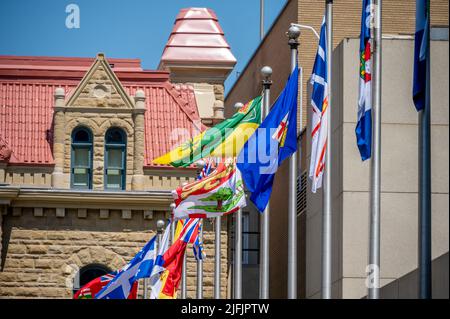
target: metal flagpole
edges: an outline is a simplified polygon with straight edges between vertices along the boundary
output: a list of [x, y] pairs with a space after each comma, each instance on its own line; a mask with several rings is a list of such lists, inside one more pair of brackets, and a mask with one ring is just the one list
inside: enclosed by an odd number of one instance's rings
[[235, 243], [234, 266], [234, 299], [242, 299], [242, 209], [239, 209], [235, 215]]
[[171, 213], [172, 211], [171, 222], [171, 239], [170, 241], [172, 245], [174, 243], [175, 231], [175, 224], [174, 214], [174, 210], [176, 206], [175, 203], [171, 203], [170, 205]]
[[[157, 256], [159, 253], [160, 244], [162, 240], [162, 235], [164, 228], [164, 224], [165, 226], [164, 220], [158, 220], [156, 223], [157, 232], [157, 236], [155, 244], [155, 248], [156, 254]], [[148, 299], [148, 282], [144, 287], [145, 291], [144, 295], [144, 299]], [[144, 278], [148, 281], [149, 278]]]
[[[270, 237], [269, 230], [269, 218], [270, 208], [269, 210], [270, 203], [268, 203], [261, 217], [261, 232], [260, 247], [261, 251], [260, 258], [260, 299], [269, 299], [269, 241]], [[272, 83], [270, 77], [272, 74], [272, 70], [269, 66], [265, 66], [261, 69], [261, 73], [265, 80], [262, 81], [264, 89], [264, 103], [263, 112], [261, 112], [262, 118], [263, 120], [269, 112], [270, 104], [270, 87]]]
[[[220, 293], [221, 287], [220, 289], [221, 271], [221, 216], [216, 216], [215, 219], [215, 262], [214, 269], [215, 267], [214, 276], [214, 298], [216, 299], [220, 299]], [[221, 159], [219, 156], [216, 161], [218, 165], [220, 163]]]
[[[430, 89], [431, 85], [430, 80], [430, 27], [424, 28], [428, 34], [423, 36], [428, 38], [426, 53], [426, 77], [425, 100], [425, 106], [419, 113], [419, 253], [419, 297], [422, 299], [430, 299], [432, 296], [431, 271], [431, 262], [432, 258], [431, 251], [431, 163], [430, 130], [430, 120], [431, 104]], [[430, 15], [429, 2], [427, 2], [427, 7], [428, 23], [430, 23]]]
[[187, 264], [187, 256], [186, 251], [184, 254], [182, 270], [182, 274], [181, 293], [181, 299], [186, 299], [187, 295], [186, 296], [187, 288], [186, 278]]
[[[288, 290], [287, 294], [289, 299], [297, 299], [297, 190], [297, 152], [292, 154], [289, 163], [290, 167], [289, 172], [289, 203], [288, 226]], [[287, 33], [289, 38], [288, 44], [290, 45], [291, 51], [291, 73], [297, 66], [297, 50], [299, 43], [297, 40], [300, 34], [300, 29], [296, 26], [291, 25]]]
[[[199, 299], [203, 299], [203, 260], [198, 258], [197, 263], [197, 281], [196, 298]], [[202, 218], [200, 221], [200, 226], [199, 241], [203, 243], [203, 231], [204, 221]], [[198, 160], [195, 164], [198, 169], [200, 170], [199, 175], [201, 174], [201, 169], [205, 166], [205, 162], [202, 160]]]
[[[203, 261], [204, 260], [201, 259], [197, 260], [197, 285], [196, 298], [199, 299], [203, 299]], [[204, 219], [200, 220], [201, 225], [200, 223], [201, 230], [199, 234], [200, 238], [201, 243], [202, 242], [203, 236], [203, 220]]]
[[158, 220], [157, 223], [157, 236], [156, 249], [158, 255], [160, 247], [160, 246], [162, 239], [164, 228], [165, 223], [164, 220]]
[[[235, 215], [235, 235], [234, 268], [234, 299], [242, 299], [242, 209], [239, 209]], [[243, 107], [243, 103], [239, 102], [234, 105], [235, 109], [239, 109]]]
[[[181, 299], [186, 299], [187, 295], [187, 284], [186, 280], [187, 270], [187, 255], [185, 250], [183, 261], [182, 269], [181, 288]], [[182, 186], [184, 186], [188, 184], [189, 183], [186, 182], [182, 183]]]
[[219, 216], [215, 218], [215, 264], [214, 285], [214, 298], [216, 299], [220, 299], [220, 293], [221, 287], [220, 289], [221, 267], [221, 217]]
[[380, 185], [381, 175], [380, 171], [381, 159], [381, 59], [382, 37], [381, 12], [382, 0], [374, 0], [375, 11], [374, 12], [373, 38], [374, 42], [373, 69], [372, 77], [373, 85], [373, 142], [373, 152], [371, 162], [371, 188], [370, 207], [369, 268], [372, 273], [371, 281], [368, 286], [368, 299], [379, 299], [379, 290], [380, 284], [379, 280], [380, 274]]
[[332, 62], [333, 36], [332, 31], [333, 27], [332, 23], [333, 5], [333, 0], [326, 0], [326, 16], [327, 48], [327, 81], [329, 90], [328, 95], [328, 108], [327, 115], [328, 119], [327, 132], [326, 162], [325, 166], [323, 192], [323, 207], [322, 230], [322, 299], [331, 299], [331, 292], [332, 280], [331, 276], [332, 266], [332, 215], [331, 176], [331, 164], [332, 160], [331, 151], [332, 146], [331, 135], [331, 119], [332, 97]]
[[143, 295], [143, 299], [148, 299], [148, 278], [144, 278]]

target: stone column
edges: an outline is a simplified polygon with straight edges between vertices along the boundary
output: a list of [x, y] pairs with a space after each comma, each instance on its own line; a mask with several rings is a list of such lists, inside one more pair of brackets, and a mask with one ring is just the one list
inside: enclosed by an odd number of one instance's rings
[[5, 183], [6, 172], [6, 168], [7, 164], [5, 163], [0, 162], [0, 184], [3, 183]]
[[64, 89], [59, 87], [55, 89], [54, 100], [54, 110], [53, 133], [53, 155], [55, 164], [53, 173], [52, 174], [52, 188], [65, 188], [63, 169], [64, 165], [64, 156], [65, 124], [64, 105], [65, 93]]
[[3, 213], [4, 209], [5, 209], [3, 205], [0, 205], [0, 263], [2, 260], [1, 261], [2, 244], [2, 239], [3, 233], [2, 235], [3, 229]]
[[213, 107], [214, 121], [213, 119], [214, 124], [220, 123], [220, 122], [224, 120], [224, 86], [221, 84], [216, 84], [214, 85], [214, 89], [215, 101]]
[[144, 164], [145, 140], [145, 124], [144, 115], [146, 110], [145, 101], [145, 93], [141, 90], [137, 90], [135, 96], [135, 106], [133, 114], [134, 116], [134, 155], [132, 183], [132, 190], [144, 190], [144, 177], [143, 168]]

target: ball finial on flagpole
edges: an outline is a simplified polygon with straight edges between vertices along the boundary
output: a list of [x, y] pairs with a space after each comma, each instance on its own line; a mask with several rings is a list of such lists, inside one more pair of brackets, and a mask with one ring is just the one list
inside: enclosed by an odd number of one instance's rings
[[162, 233], [163, 231], [164, 226], [165, 224], [164, 220], [158, 220], [156, 224], [157, 230], [158, 233]]
[[261, 69], [261, 73], [263, 77], [267, 80], [269, 79], [272, 74], [272, 68], [269, 66], [265, 66]]
[[291, 39], [295, 40], [300, 36], [301, 32], [301, 31], [299, 27], [295, 25], [291, 25], [288, 30], [287, 32], [287, 36]]
[[196, 162], [195, 163], [195, 164], [198, 169], [202, 169], [205, 165], [205, 161], [201, 159]]
[[236, 102], [238, 103], [235, 103], [234, 107], [235, 109], [239, 109], [243, 107], [245, 105], [241, 102]]

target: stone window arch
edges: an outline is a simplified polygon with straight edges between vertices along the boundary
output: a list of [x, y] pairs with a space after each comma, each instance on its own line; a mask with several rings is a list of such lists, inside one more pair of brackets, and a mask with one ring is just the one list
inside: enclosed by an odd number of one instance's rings
[[112, 273], [112, 270], [108, 267], [102, 264], [97, 263], [93, 263], [84, 266], [79, 270], [77, 274], [74, 278], [73, 289], [73, 294], [75, 295], [79, 289], [91, 281], [101, 276]]
[[127, 136], [124, 130], [119, 127], [110, 127], [105, 134], [105, 154], [104, 158], [105, 164], [104, 181], [105, 179], [105, 189], [112, 190], [125, 190], [126, 186], [126, 165], [127, 143]]
[[93, 135], [91, 130], [84, 126], [78, 126], [72, 131], [71, 138], [71, 188], [88, 189], [92, 189], [93, 143]]

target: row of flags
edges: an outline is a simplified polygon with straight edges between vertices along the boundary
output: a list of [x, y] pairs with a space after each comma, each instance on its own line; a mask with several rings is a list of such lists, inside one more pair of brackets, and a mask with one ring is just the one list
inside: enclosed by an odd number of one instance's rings
[[138, 279], [149, 278], [150, 286], [150, 299], [175, 299], [180, 282], [183, 263], [185, 257], [188, 244], [192, 244], [194, 249], [194, 254], [197, 260], [204, 258], [202, 243], [199, 235], [201, 231], [202, 220], [198, 218], [190, 218], [177, 221], [177, 225], [174, 237], [172, 240], [172, 245], [169, 245], [169, 240], [171, 225], [173, 221], [169, 220], [161, 240], [158, 244], [158, 253], [156, 249], [157, 235], [150, 239], [142, 249], [136, 254], [134, 258], [121, 269], [112, 273], [103, 275], [94, 279], [79, 289], [73, 299], [137, 299]]
[[[168, 226], [156, 254], [155, 244], [156, 236], [150, 240], [132, 260], [111, 279], [94, 297], [101, 299], [116, 298], [127, 299], [139, 279], [149, 277], [152, 289], [151, 298], [176, 298], [176, 293], [180, 280], [183, 261], [187, 245], [192, 243], [196, 260], [203, 259], [201, 236], [202, 219], [230, 214], [247, 206], [244, 184], [251, 193], [250, 199], [260, 212], [264, 211], [271, 195], [275, 173], [283, 161], [297, 151], [297, 126], [298, 68], [294, 67], [282, 92], [273, 105], [268, 115], [261, 121], [262, 96], [248, 102], [230, 118], [188, 140], [152, 162], [179, 167], [187, 167], [202, 159], [209, 158], [196, 181], [178, 187], [172, 193], [175, 204], [172, 222], [177, 222], [177, 230], [172, 246], [168, 245]], [[327, 48], [326, 22], [324, 17], [321, 27], [319, 43], [310, 82], [312, 86], [311, 157], [309, 172], [313, 193], [321, 187], [326, 158], [329, 103], [330, 85], [327, 81], [327, 51], [333, 48]], [[372, 157], [372, 80], [371, 76], [372, 60], [372, 41], [371, 20], [372, 0], [363, 0], [361, 22], [358, 115], [355, 131], [357, 146], [363, 161]], [[428, 34], [429, 22], [429, 1], [417, 0], [413, 99], [418, 111], [424, 108], [425, 94], [426, 51], [429, 44]]]

